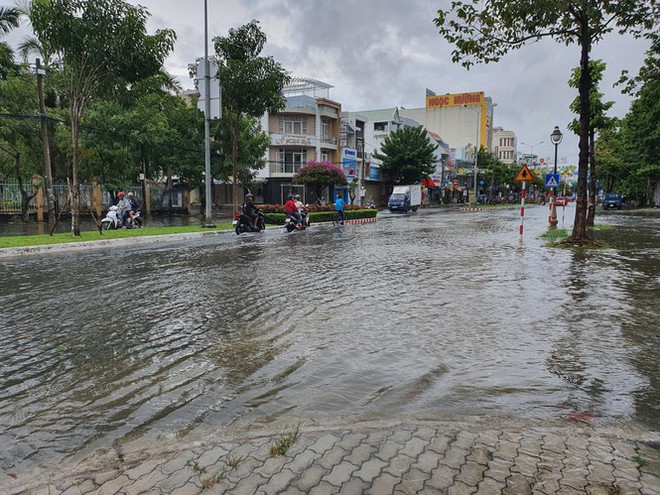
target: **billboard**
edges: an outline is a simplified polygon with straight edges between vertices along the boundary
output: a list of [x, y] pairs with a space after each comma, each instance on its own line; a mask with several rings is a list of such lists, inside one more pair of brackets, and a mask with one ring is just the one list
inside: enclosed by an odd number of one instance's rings
[[456, 94], [434, 95], [426, 97], [426, 109], [453, 107], [467, 105], [481, 105], [485, 104], [485, 100], [484, 91], [479, 92], [461, 93]]

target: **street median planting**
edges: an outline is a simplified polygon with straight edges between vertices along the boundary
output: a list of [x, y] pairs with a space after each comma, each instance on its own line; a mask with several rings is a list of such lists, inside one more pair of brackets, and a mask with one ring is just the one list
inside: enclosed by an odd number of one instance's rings
[[[309, 214], [311, 224], [318, 223], [331, 222], [336, 213], [332, 205], [328, 206], [316, 206], [314, 211], [310, 208]], [[361, 209], [356, 207], [345, 210], [346, 218], [350, 220], [354, 219], [371, 218], [377, 217], [377, 209]], [[264, 213], [266, 223], [273, 225], [282, 225], [285, 221], [286, 215], [282, 206], [280, 211], [269, 211], [269, 208], [264, 209], [261, 205], [260, 208]], [[263, 205], [271, 207], [278, 205]], [[323, 208], [321, 211], [319, 208]]]

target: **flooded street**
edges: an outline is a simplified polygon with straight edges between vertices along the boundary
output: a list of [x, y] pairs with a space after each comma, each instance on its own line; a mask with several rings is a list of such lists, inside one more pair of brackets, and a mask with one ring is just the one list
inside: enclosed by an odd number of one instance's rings
[[[27, 466], [119, 443], [156, 438], [199, 438], [218, 429], [315, 422], [406, 417], [449, 420], [469, 416], [549, 421], [578, 417], [593, 423], [635, 423], [649, 429], [660, 429], [659, 311], [660, 289], [660, 217], [623, 212], [598, 213], [596, 223], [609, 227], [598, 234], [611, 248], [592, 252], [545, 248], [538, 236], [547, 230], [548, 208], [531, 207], [526, 210], [524, 243], [518, 243], [519, 210], [514, 208], [472, 212], [450, 209], [424, 210], [408, 216], [383, 214], [376, 223], [338, 227], [319, 225], [303, 232], [269, 231], [260, 235], [223, 235], [165, 244], [80, 251], [0, 260], [0, 469]], [[574, 206], [567, 207], [565, 227], [571, 226]]]

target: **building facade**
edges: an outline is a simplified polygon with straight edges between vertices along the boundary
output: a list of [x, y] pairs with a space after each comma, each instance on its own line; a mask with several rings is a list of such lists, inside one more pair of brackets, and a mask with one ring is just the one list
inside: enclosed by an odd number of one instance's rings
[[254, 192], [256, 202], [283, 204], [288, 193], [301, 194], [304, 203], [316, 201], [303, 185], [297, 185], [292, 182], [294, 176], [308, 161], [327, 161], [340, 165], [341, 104], [330, 99], [329, 92], [331, 85], [314, 79], [304, 78], [295, 78], [283, 89], [287, 107], [276, 114], [267, 114], [262, 117], [261, 126], [270, 135], [270, 146], [264, 158], [267, 164], [258, 174], [259, 187]]
[[508, 164], [512, 164], [516, 163], [517, 138], [513, 131], [504, 130], [502, 127], [495, 127], [492, 134], [493, 152], [502, 163]]

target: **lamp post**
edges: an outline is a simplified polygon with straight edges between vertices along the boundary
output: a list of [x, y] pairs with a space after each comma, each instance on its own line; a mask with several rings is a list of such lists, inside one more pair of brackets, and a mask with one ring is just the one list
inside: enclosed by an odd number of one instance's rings
[[[476, 146], [474, 164], [474, 175], [473, 194], [473, 198], [472, 202], [475, 206], [477, 204], [478, 188], [477, 184], [478, 174], [478, 155], [480, 148], [480, 138], [481, 118], [481, 114], [482, 108], [480, 105], [477, 110], [477, 123]], [[463, 108], [472, 109], [466, 105], [463, 105]]]
[[[563, 134], [561, 132], [558, 126], [556, 126], [550, 136], [551, 141], [555, 148], [554, 164], [553, 173], [555, 176], [557, 173], [557, 164], [558, 146], [561, 142], [563, 138]], [[554, 227], [558, 224], [554, 194], [554, 187], [551, 190], [551, 215], [549, 220], [549, 224]]]
[[[544, 143], [545, 142], [541, 141], [533, 145], [530, 145], [523, 142], [519, 143], [522, 145], [530, 147], [530, 155], [533, 159], [534, 154], [533, 153], [533, 149], [537, 146]], [[532, 164], [533, 166], [533, 163]]]

